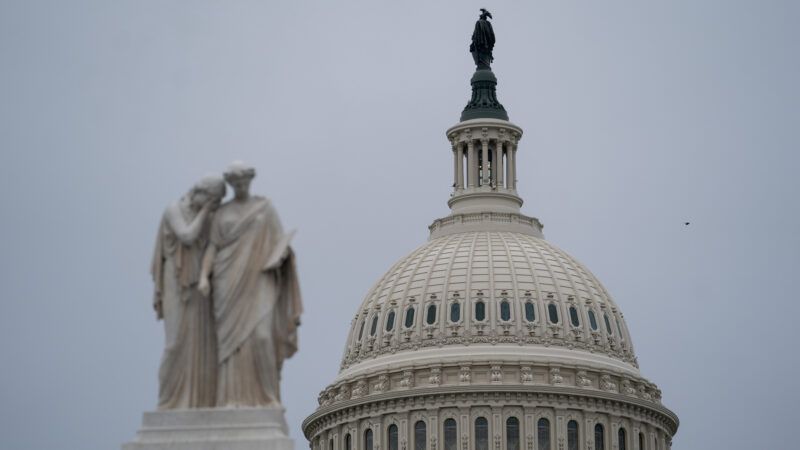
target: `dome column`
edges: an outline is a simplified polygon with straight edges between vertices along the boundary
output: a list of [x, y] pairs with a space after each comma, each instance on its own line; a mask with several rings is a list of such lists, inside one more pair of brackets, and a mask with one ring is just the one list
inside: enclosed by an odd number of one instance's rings
[[495, 175], [495, 185], [496, 189], [504, 189], [503, 164], [503, 143], [501, 140], [497, 140], [495, 148], [495, 155], [492, 173]]
[[481, 163], [481, 186], [487, 186], [490, 184], [489, 165], [489, 139], [485, 138], [480, 140], [482, 148]]
[[515, 140], [510, 141], [508, 146], [507, 155], [506, 178], [507, 188], [511, 190], [516, 190], [516, 160], [517, 144]]
[[473, 141], [470, 138], [467, 142], [467, 146], [468, 150], [467, 154], [468, 176], [468, 187], [471, 188], [477, 187], [478, 173], [478, 164], [475, 146]]
[[464, 152], [462, 143], [457, 141], [453, 139], [452, 144], [454, 159], [454, 191], [458, 191], [463, 190], [464, 186], [463, 166]]

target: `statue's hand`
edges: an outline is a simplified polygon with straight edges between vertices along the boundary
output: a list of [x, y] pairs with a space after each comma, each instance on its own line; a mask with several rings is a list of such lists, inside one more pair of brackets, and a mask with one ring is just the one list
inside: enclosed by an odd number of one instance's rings
[[204, 277], [199, 280], [198, 289], [201, 294], [205, 297], [208, 297], [210, 293], [210, 285], [209, 281], [207, 277]]

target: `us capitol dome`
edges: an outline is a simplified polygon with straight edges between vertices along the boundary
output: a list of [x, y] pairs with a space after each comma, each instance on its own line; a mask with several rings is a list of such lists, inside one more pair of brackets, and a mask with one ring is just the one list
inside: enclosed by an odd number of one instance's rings
[[319, 394], [319, 408], [302, 423], [312, 450], [668, 450], [678, 427], [678, 416], [662, 405], [660, 389], [641, 374], [624, 315], [601, 283], [582, 263], [543, 238], [541, 221], [519, 212], [523, 202], [517, 192], [517, 150], [524, 130], [512, 123], [496, 96], [496, 76], [475, 57], [478, 68], [472, 78], [472, 95], [458, 123], [446, 131], [453, 157], [453, 192], [448, 202], [452, 214], [432, 221], [429, 241], [398, 261], [375, 283], [353, 315], [338, 376]]

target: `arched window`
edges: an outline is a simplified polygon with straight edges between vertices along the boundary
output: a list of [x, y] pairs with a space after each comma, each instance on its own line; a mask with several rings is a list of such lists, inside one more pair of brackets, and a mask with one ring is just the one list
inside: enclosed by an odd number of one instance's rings
[[626, 436], [626, 432], [624, 428], [620, 427], [618, 431], [618, 450], [626, 450], [627, 448]]
[[500, 317], [502, 321], [510, 321], [511, 317], [510, 304], [507, 300], [502, 300], [500, 304]]
[[436, 322], [437, 308], [435, 304], [430, 304], [427, 309], [426, 318], [426, 322], [428, 325], [432, 325]]
[[398, 433], [398, 426], [393, 424], [388, 427], [387, 437], [388, 439], [388, 450], [399, 450]]
[[536, 320], [535, 307], [533, 303], [529, 301], [525, 303], [525, 315], [526, 321], [530, 322], [534, 322]]
[[334, 450], [334, 442], [333, 438], [330, 438], [329, 441], [329, 446], [328, 450]]
[[349, 433], [345, 435], [345, 449], [343, 450], [353, 450], [352, 447], [352, 439], [350, 434]]
[[646, 450], [645, 438], [644, 433], [640, 432], [639, 435], [639, 450]]
[[578, 442], [579, 440], [579, 435], [578, 424], [576, 420], [572, 420], [568, 422], [567, 429], [567, 450], [578, 450], [579, 446]]
[[364, 450], [373, 450], [373, 433], [371, 429], [367, 429], [364, 433]]
[[406, 328], [410, 328], [412, 327], [414, 323], [415, 309], [414, 307], [410, 307], [406, 312], [404, 324]]
[[612, 333], [611, 327], [607, 314], [604, 313], [603, 316], [607, 332], [610, 336]]
[[538, 443], [537, 450], [551, 450], [550, 428], [550, 424], [549, 420], [545, 418], [540, 418], [537, 424]]
[[450, 321], [454, 323], [456, 323], [460, 321], [460, 303], [458, 302], [453, 302], [450, 306]]
[[475, 443], [474, 450], [488, 450], [488, 422], [486, 418], [482, 417], [478, 417], [475, 421]]
[[378, 319], [378, 315], [376, 314], [373, 319], [372, 322], [370, 329], [370, 336], [375, 336], [375, 335], [377, 331]]
[[605, 450], [605, 444], [604, 429], [601, 424], [596, 424], [594, 431], [594, 436], [595, 444], [594, 446], [595, 450]]
[[591, 329], [595, 331], [599, 328], [597, 323], [596, 318], [594, 311], [590, 309], [588, 312], [590, 323]]
[[358, 341], [361, 341], [362, 338], [366, 320], [362, 320], [360, 324], [358, 335]]
[[618, 330], [618, 336], [622, 339], [624, 335], [621, 329], [620, 321], [621, 323], [620, 317], [616, 316], [615, 317], [616, 326]]
[[550, 322], [554, 324], [558, 324], [559, 320], [557, 308], [555, 304], [549, 302], [548, 307], [548, 313]]
[[395, 314], [394, 310], [393, 310], [388, 313], [385, 329], [387, 332], [392, 330], [394, 326]]
[[577, 327], [581, 326], [580, 325], [579, 318], [577, 310], [574, 306], [570, 306], [569, 311], [570, 319], [572, 326]]
[[415, 423], [414, 428], [414, 450], [426, 450], [426, 423], [420, 420]]
[[444, 450], [457, 450], [457, 424], [455, 420], [451, 418], [444, 420]]
[[519, 420], [515, 417], [509, 417], [506, 422], [506, 450], [520, 450], [520, 433]]
[[481, 301], [477, 301], [475, 304], [475, 320], [481, 322], [479, 321], [484, 321], [486, 317], [485, 302]]

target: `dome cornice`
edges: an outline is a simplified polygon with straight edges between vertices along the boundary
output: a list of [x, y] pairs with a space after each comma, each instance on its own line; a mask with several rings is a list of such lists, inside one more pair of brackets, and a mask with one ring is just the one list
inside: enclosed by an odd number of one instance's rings
[[481, 386], [445, 386], [425, 388], [402, 392], [388, 392], [367, 398], [350, 399], [334, 405], [322, 406], [303, 421], [302, 428], [307, 439], [311, 440], [318, 430], [335, 426], [338, 421], [351, 422], [360, 418], [369, 418], [393, 412], [405, 412], [412, 408], [453, 407], [481, 404], [493, 405], [530, 404], [546, 407], [594, 409], [600, 412], [612, 411], [617, 415], [624, 415], [645, 421], [650, 421], [666, 429], [671, 434], [675, 434], [680, 423], [677, 415], [662, 405], [617, 393], [580, 390], [572, 387], [536, 385], [526, 386]]

